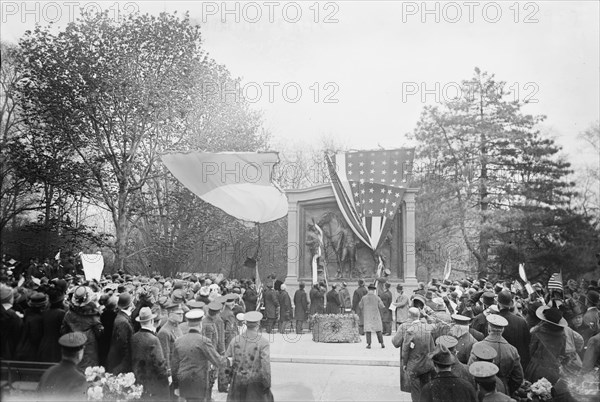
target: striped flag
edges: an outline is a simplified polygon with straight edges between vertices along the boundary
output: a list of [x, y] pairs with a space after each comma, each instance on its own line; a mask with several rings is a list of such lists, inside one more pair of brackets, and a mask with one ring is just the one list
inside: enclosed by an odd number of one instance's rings
[[548, 282], [548, 289], [551, 290], [558, 290], [562, 291], [563, 289], [563, 285], [562, 274], [561, 272], [559, 273], [554, 273], [550, 278]]
[[414, 149], [407, 149], [403, 148], [392, 150], [362, 151], [343, 152], [335, 154], [333, 161], [330, 155], [326, 155], [332, 186], [337, 203], [346, 221], [358, 238], [374, 251], [382, 245], [391, 228], [394, 219], [399, 210], [412, 168]]
[[257, 290], [257, 298], [256, 311], [260, 311], [263, 299], [263, 288], [258, 269], [258, 263], [256, 266], [256, 274], [255, 272], [256, 277], [255, 282]]

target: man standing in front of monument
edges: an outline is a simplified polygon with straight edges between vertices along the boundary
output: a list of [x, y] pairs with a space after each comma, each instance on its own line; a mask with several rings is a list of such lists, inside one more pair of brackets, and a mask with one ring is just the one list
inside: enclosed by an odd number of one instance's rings
[[383, 327], [380, 310], [384, 307], [383, 303], [379, 297], [375, 294], [376, 286], [372, 283], [368, 288], [368, 294], [361, 299], [359, 303], [359, 307], [363, 314], [364, 331], [366, 334], [367, 348], [370, 349], [371, 345], [372, 332], [375, 332], [382, 348], [386, 348], [383, 341], [382, 331]]
[[305, 283], [300, 281], [299, 285], [299, 289], [295, 292], [294, 297], [294, 314], [296, 322], [296, 334], [303, 334], [303, 328], [304, 322], [307, 318], [309, 309], [309, 305], [305, 288]]
[[403, 294], [403, 285], [398, 284], [396, 289], [398, 293], [398, 295], [395, 302], [393, 303], [396, 308], [396, 318], [395, 316], [396, 324], [396, 331], [400, 325], [408, 320], [408, 312], [410, 299], [407, 296]]
[[359, 319], [359, 334], [364, 336], [364, 321], [362, 311], [359, 304], [362, 299], [368, 292], [365, 286], [364, 280], [359, 278], [358, 284], [358, 288], [354, 291], [353, 295], [352, 306], [352, 310], [358, 315]]
[[384, 285], [385, 291], [381, 292], [380, 297], [383, 303], [384, 307], [381, 311], [383, 326], [383, 336], [391, 336], [391, 327], [393, 316], [390, 307], [393, 300], [393, 296], [390, 290], [391, 283], [387, 282]]

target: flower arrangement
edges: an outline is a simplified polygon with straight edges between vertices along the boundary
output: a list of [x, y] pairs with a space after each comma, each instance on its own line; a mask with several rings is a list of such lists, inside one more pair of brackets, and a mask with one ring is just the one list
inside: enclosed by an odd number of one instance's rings
[[360, 342], [360, 337], [358, 333], [358, 316], [355, 314], [316, 314], [312, 319], [313, 337], [313, 341], [317, 342], [334, 343], [353, 343]]
[[528, 397], [533, 400], [535, 398], [542, 401], [548, 401], [552, 399], [551, 389], [552, 391], [552, 385], [546, 378], [542, 378], [537, 381], [531, 385]]
[[140, 399], [142, 395], [143, 389], [143, 385], [135, 385], [135, 375], [132, 373], [121, 373], [116, 376], [105, 371], [104, 367], [98, 366], [93, 367], [87, 367], [85, 371], [86, 381], [92, 383], [87, 390], [88, 400], [127, 400]]

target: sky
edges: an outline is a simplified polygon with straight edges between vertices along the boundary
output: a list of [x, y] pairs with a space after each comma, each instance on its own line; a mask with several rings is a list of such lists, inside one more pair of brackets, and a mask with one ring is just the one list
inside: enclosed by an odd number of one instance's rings
[[577, 169], [590, 164], [600, 167], [600, 156], [578, 138], [578, 134], [600, 118], [600, 1], [499, 2], [485, 1], [461, 2], [382, 1], [290, 2], [268, 1], [246, 2], [68, 2], [19, 2], [2, 1], [0, 34], [3, 41], [14, 42], [37, 22], [63, 27], [77, 15], [79, 7], [108, 10], [114, 17], [136, 11], [155, 14], [165, 11], [189, 12], [192, 20], [201, 26], [203, 46], [216, 61], [227, 66], [233, 75], [241, 77], [243, 85], [239, 90], [263, 113], [264, 127], [272, 133], [274, 147], [288, 150], [318, 144], [323, 137], [334, 138], [347, 147], [355, 149], [391, 148], [411, 144], [404, 136], [413, 130], [424, 106], [456, 97], [457, 83], [472, 76], [475, 67], [496, 75], [497, 79], [505, 81], [519, 99], [530, 100], [523, 112], [533, 114], [545, 114], [547, 118], [540, 128], [563, 146], [565, 156]]

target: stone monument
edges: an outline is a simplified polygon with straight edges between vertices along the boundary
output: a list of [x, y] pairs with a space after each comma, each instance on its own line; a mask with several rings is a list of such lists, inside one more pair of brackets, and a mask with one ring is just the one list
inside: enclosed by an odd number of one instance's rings
[[[345, 221], [337, 203], [330, 183], [309, 188], [286, 191], [288, 202], [288, 268], [286, 284], [295, 291], [299, 281], [304, 281], [309, 287], [312, 282], [312, 267], [320, 237], [324, 246], [321, 255], [317, 257], [320, 278], [326, 275], [329, 282], [338, 282], [345, 281], [352, 292], [360, 277], [371, 283], [376, 277], [378, 258], [368, 246], [359, 240]], [[405, 294], [412, 294], [412, 290], [417, 287], [415, 253], [415, 196], [418, 190], [413, 188], [408, 188], [404, 192], [400, 208], [394, 219], [391, 229], [379, 252], [385, 263], [385, 267], [391, 271], [387, 279], [393, 283], [402, 283], [405, 288]]]

